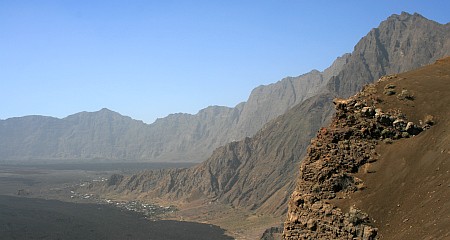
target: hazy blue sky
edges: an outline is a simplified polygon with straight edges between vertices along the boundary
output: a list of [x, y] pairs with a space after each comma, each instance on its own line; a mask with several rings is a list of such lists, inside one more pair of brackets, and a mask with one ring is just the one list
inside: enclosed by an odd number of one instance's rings
[[450, 1], [408, 1], [404, 0], [368, 1], [172, 1], [118, 1], [108, 0], [102, 1], [82, 0], [34, 1], [0, 0], [0, 119], [34, 114], [62, 117], [81, 111], [96, 111], [104, 107], [149, 123], [160, 117], [177, 112], [195, 113], [209, 105], [233, 106], [246, 100], [254, 87], [275, 82], [286, 76], [296, 76], [314, 69], [323, 70], [337, 57], [352, 50], [357, 41], [390, 15], [402, 11], [417, 12], [430, 19], [443, 23], [450, 22]]

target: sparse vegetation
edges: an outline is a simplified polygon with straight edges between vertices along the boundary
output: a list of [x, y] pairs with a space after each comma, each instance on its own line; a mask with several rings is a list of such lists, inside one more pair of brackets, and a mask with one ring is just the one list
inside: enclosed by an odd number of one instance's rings
[[384, 88], [385, 89], [384, 94], [389, 96], [397, 94], [396, 93], [396, 91], [394, 90], [396, 87], [396, 85], [389, 83], [391, 84], [387, 84]]
[[389, 138], [393, 137], [396, 134], [394, 133], [388, 129], [384, 129], [381, 131], [381, 135], [384, 139], [385, 137], [385, 140], [389, 139], [392, 141], [393, 140]]
[[376, 93], [377, 91], [375, 85], [376, 84], [369, 84], [364, 87], [363, 86], [362, 94], [366, 96], [368, 96]]
[[410, 136], [411, 135], [407, 132], [402, 132], [402, 138], [409, 138]]
[[387, 81], [398, 77], [397, 74], [392, 74], [394, 75], [387, 75], [382, 77], [377, 81], [380, 82]]
[[396, 93], [397, 92], [391, 89], [388, 89], [384, 91], [384, 94], [388, 96], [395, 95]]
[[383, 88], [386, 89], [395, 89], [396, 87], [396, 85], [392, 84], [388, 84]]
[[414, 95], [410, 92], [408, 90], [404, 89], [401, 93], [397, 95], [397, 98], [400, 100], [413, 100], [415, 99]]
[[434, 116], [430, 115], [426, 115], [424, 119], [424, 123], [432, 126], [433, 124], [434, 126], [435, 122]]

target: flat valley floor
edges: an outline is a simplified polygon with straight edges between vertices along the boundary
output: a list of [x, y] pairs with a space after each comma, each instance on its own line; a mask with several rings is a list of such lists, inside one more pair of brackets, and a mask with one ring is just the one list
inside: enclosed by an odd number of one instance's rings
[[[100, 179], [120, 170], [114, 169], [98, 169], [94, 171], [77, 168], [67, 169], [55, 169], [54, 165], [51, 169], [43, 167], [17, 166], [0, 166], [0, 239], [93, 239], [148, 239], [157, 240], [186, 239], [198, 240], [205, 239], [233, 239], [225, 235], [224, 230], [214, 225], [190, 222], [161, 220], [153, 221], [146, 219], [140, 214], [128, 211], [106, 204], [65, 202], [57, 200], [60, 189], [65, 186], [95, 179]], [[27, 196], [17, 196], [18, 192]], [[43, 199], [49, 196], [54, 199]]]

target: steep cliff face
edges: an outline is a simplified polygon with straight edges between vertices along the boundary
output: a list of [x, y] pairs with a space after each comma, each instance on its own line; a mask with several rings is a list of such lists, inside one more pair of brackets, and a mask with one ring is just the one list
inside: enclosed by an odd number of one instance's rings
[[[377, 83], [368, 86], [360, 93], [346, 100], [335, 100], [336, 114], [330, 126], [321, 129], [309, 147], [307, 156], [302, 162], [297, 184], [289, 202], [289, 209], [284, 231], [284, 239], [374, 239], [381, 236], [388, 239], [429, 238], [437, 239], [450, 236], [450, 232], [446, 228], [450, 222], [448, 216], [450, 205], [439, 201], [449, 196], [442, 184], [448, 181], [450, 177], [447, 173], [450, 167], [445, 159], [449, 157], [444, 146], [450, 146], [448, 134], [444, 129], [448, 127], [450, 112], [450, 98], [444, 92], [450, 91], [450, 58], [446, 58], [433, 65], [406, 73], [380, 79]], [[423, 229], [419, 223], [431, 221], [435, 224], [429, 229]], [[440, 138], [439, 144], [429, 143], [430, 139]], [[420, 188], [414, 185], [423, 182]], [[433, 183], [428, 183], [429, 179], [433, 179]]]
[[[134, 194], [148, 194], [152, 197], [189, 200], [195, 198], [205, 197], [248, 209], [279, 215], [286, 210], [287, 192], [292, 191], [295, 184], [294, 177], [298, 165], [305, 154], [306, 147], [312, 138], [324, 123], [328, 122], [334, 111], [331, 100], [337, 95], [353, 91], [364, 83], [374, 81], [373, 76], [382, 75], [375, 70], [371, 71], [364, 71], [360, 73], [364, 78], [351, 79], [356, 73], [349, 74], [352, 69], [356, 69], [359, 64], [355, 59], [346, 63], [339, 75], [341, 80], [337, 82], [332, 77], [333, 84], [344, 83], [336, 91], [328, 88], [330, 83], [317, 94], [297, 105], [285, 114], [271, 121], [252, 137], [238, 142], [233, 142], [217, 149], [207, 161], [192, 169], [182, 170], [178, 173], [170, 170], [170, 181], [161, 173], [156, 174], [151, 171], [124, 179], [122, 183], [108, 188], [115, 191], [127, 191], [126, 185], [137, 178], [163, 186], [171, 186], [156, 190], [152, 188], [140, 189]], [[427, 37], [412, 34], [417, 27], [410, 19], [415, 18], [419, 21], [424, 21], [434, 25], [443, 26], [425, 19], [419, 15], [410, 15], [403, 13], [404, 17], [394, 16], [386, 21], [399, 21], [401, 25], [406, 27], [409, 38], [419, 42]], [[438, 52], [432, 53], [430, 58], [416, 58], [417, 62], [405, 65], [402, 58], [390, 57], [388, 65], [392, 68], [411, 68], [418, 65], [424, 65], [432, 58], [436, 58], [443, 52], [442, 48]], [[360, 41], [351, 56], [359, 55], [382, 54], [372, 47], [364, 45], [372, 37], [370, 33]], [[377, 61], [381, 56], [365, 60], [365, 64], [375, 69], [382, 69], [381, 64]], [[389, 31], [385, 27], [390, 25], [383, 22], [378, 31]], [[446, 32], [438, 36], [443, 39], [448, 33], [448, 26]], [[380, 43], [388, 42], [385, 38]], [[414, 51], [412, 47], [407, 50]]]
[[240, 139], [246, 136], [251, 136], [259, 130], [264, 124], [286, 112], [294, 106], [315, 95], [319, 92], [332, 76], [336, 75], [343, 69], [351, 54], [345, 54], [335, 60], [333, 64], [322, 72], [315, 70], [303, 75], [296, 77], [289, 77], [270, 85], [257, 87], [252, 92], [247, 102], [243, 106], [241, 114], [236, 126], [232, 128], [234, 139]]
[[381, 23], [379, 27], [373, 29], [363, 38], [359, 41], [350, 57], [346, 66], [340, 73], [329, 81], [327, 85], [330, 91], [341, 97], [348, 97], [354, 94], [358, 91], [365, 85], [385, 75], [403, 72], [417, 68], [432, 63], [442, 57], [450, 55], [450, 24], [443, 25], [427, 19], [416, 13], [412, 15], [404, 12], [399, 15], [393, 15]]

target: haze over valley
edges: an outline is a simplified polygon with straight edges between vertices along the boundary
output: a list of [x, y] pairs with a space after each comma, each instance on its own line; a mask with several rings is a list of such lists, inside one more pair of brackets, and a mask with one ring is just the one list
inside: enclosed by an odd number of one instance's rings
[[[448, 96], [450, 81], [450, 23], [439, 23], [418, 13], [399, 12], [368, 28], [355, 44], [351, 52], [339, 52], [323, 71], [310, 70], [295, 77], [285, 77], [274, 83], [256, 84], [246, 100], [233, 106], [209, 106], [195, 113], [172, 113], [149, 124], [108, 108], [74, 113], [66, 117], [35, 115], [11, 117], [0, 121], [0, 206], [0, 239], [9, 239], [295, 239], [445, 239], [450, 237], [449, 170], [450, 144], [448, 134], [450, 103]], [[327, 36], [339, 43], [339, 37]], [[199, 10], [190, 8], [186, 12]]]

